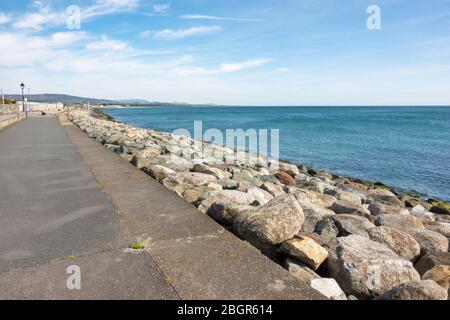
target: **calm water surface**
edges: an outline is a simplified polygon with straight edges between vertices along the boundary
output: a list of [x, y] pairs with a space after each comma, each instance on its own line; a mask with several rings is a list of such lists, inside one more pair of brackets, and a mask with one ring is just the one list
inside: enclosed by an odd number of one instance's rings
[[280, 157], [334, 173], [374, 181], [380, 181], [389, 185], [405, 188], [450, 201], [450, 108], [440, 107], [380, 107], [376, 108], [360, 107], [194, 107], [145, 107], [147, 108], [108, 109], [106, 112], [118, 120], [136, 126], [170, 132], [176, 129], [185, 128], [192, 132], [194, 121], [203, 121], [203, 129], [214, 128], [220, 129], [224, 134], [226, 129], [280, 129]]

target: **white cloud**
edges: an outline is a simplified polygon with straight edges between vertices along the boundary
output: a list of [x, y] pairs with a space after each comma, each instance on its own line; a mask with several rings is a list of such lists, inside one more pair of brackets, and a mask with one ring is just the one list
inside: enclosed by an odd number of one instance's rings
[[140, 0], [96, 0], [94, 4], [82, 10], [82, 18], [88, 19], [93, 17], [113, 14], [118, 13], [124, 13], [133, 11], [139, 7]]
[[153, 7], [153, 11], [156, 13], [163, 14], [169, 12], [170, 8], [170, 3], [165, 3], [167, 4], [154, 4]]
[[0, 25], [4, 24], [9, 23], [11, 19], [10, 16], [3, 12], [0, 12]]
[[193, 27], [186, 29], [166, 29], [154, 32], [154, 37], [158, 39], [172, 40], [195, 36], [199, 35], [203, 35], [219, 31], [222, 28], [219, 26], [201, 26], [197, 27]]
[[285, 67], [282, 67], [278, 68], [274, 71], [281, 73], [285, 73], [289, 72], [289, 68]]
[[181, 19], [192, 20], [220, 20], [239, 21], [247, 21], [251, 22], [252, 21], [256, 22], [259, 21], [263, 21], [260, 19], [244, 18], [228, 17], [218, 16], [206, 15], [194, 14], [190, 14], [188, 15], [181, 15], [180, 17]]
[[100, 51], [98, 50], [109, 51], [121, 51], [126, 49], [129, 48], [128, 44], [125, 42], [116, 40], [112, 40], [105, 36], [104, 35], [100, 41], [95, 41], [91, 42], [86, 45], [86, 49], [94, 51]]
[[[33, 5], [37, 10], [37, 12], [27, 13], [17, 18], [13, 24], [13, 27], [20, 29], [29, 29], [37, 31], [43, 30], [44, 26], [52, 26], [50, 27], [65, 25], [69, 16], [65, 10], [59, 11], [52, 10], [49, 5], [45, 5], [42, 1], [35, 1]], [[140, 0], [96, 0], [93, 4], [84, 8], [81, 8], [81, 20], [87, 20], [99, 16], [121, 13], [126, 13], [131, 12], [138, 8]]]
[[203, 75], [224, 74], [231, 73], [241, 71], [247, 69], [259, 67], [271, 61], [272, 60], [266, 59], [255, 59], [237, 63], [224, 63], [220, 64], [217, 68], [211, 69], [204, 68], [200, 67], [182, 67], [175, 70], [178, 74], [186, 76], [197, 75]]

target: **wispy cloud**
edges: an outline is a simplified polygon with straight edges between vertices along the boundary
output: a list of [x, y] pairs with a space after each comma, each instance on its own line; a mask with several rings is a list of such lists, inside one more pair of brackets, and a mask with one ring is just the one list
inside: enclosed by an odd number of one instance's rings
[[281, 73], [285, 73], [289, 72], [289, 68], [285, 67], [282, 67], [278, 68], [274, 71]]
[[198, 75], [203, 75], [224, 74], [231, 73], [253, 68], [259, 67], [265, 64], [270, 62], [272, 60], [266, 59], [254, 59], [246, 61], [235, 63], [224, 63], [220, 64], [217, 68], [210, 69], [199, 67], [182, 67], [175, 70], [178, 74], [185, 76]]
[[166, 3], [164, 4], [154, 4], [153, 7], [153, 11], [154, 13], [163, 14], [168, 13], [170, 10], [170, 3]]
[[181, 19], [192, 20], [221, 20], [238, 21], [242, 21], [255, 22], [262, 21], [261, 19], [245, 18], [230, 17], [218, 16], [206, 15], [194, 14], [191, 14], [187, 15], [181, 15], [180, 17]]
[[10, 16], [3, 12], [0, 12], [0, 25], [8, 23], [10, 20]]
[[102, 40], [90, 42], [86, 45], [86, 49], [94, 51], [100, 51], [98, 50], [109, 51], [121, 51], [126, 49], [130, 47], [128, 45], [127, 43], [123, 41], [113, 40], [105, 36], [102, 36]]
[[[54, 10], [47, 4], [45, 4], [41, 1], [34, 1], [33, 6], [38, 11], [27, 13], [19, 17], [14, 21], [13, 26], [18, 29], [29, 29], [37, 31], [41, 30], [46, 26], [58, 26], [66, 24], [68, 16], [68, 13], [64, 10]], [[132, 12], [139, 7], [140, 0], [95, 0], [92, 5], [81, 8], [81, 20], [88, 20], [95, 17], [121, 13], [127, 13]]]
[[153, 34], [154, 38], [159, 39], [168, 40], [172, 40], [190, 37], [201, 35], [204, 35], [216, 32], [221, 30], [221, 26], [200, 26], [196, 27], [193, 27], [185, 29], [166, 29], [154, 32], [150, 31], [144, 31], [140, 36], [147, 37]]

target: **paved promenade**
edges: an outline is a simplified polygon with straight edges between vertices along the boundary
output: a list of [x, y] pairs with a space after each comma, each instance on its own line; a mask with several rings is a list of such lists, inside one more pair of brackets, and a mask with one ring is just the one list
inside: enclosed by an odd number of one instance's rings
[[[323, 299], [321, 295], [293, 277], [285, 270], [224, 229], [211, 219], [134, 167], [83, 133], [64, 118], [60, 123], [56, 117], [32, 117], [0, 131], [0, 299], [36, 298], [41, 299], [263, 299]], [[81, 271], [81, 290], [68, 290], [66, 268], [71, 265], [78, 265]], [[131, 250], [126, 248], [135, 240], [144, 243], [147, 250]]]

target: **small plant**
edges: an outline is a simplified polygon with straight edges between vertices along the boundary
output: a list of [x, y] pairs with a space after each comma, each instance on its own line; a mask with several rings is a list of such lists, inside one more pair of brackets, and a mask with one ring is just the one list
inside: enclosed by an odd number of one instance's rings
[[375, 189], [382, 189], [389, 190], [389, 187], [386, 185], [380, 182], [376, 182], [374, 185]]
[[68, 256], [67, 259], [68, 261], [72, 261], [76, 259], [76, 257], [71, 255], [72, 256]]
[[131, 244], [130, 247], [132, 249], [136, 250], [140, 250], [145, 248], [143, 244], [138, 242], [135, 242]]
[[442, 201], [434, 201], [430, 204], [432, 204], [432, 206], [438, 207], [450, 210], [450, 204], [447, 203]]

